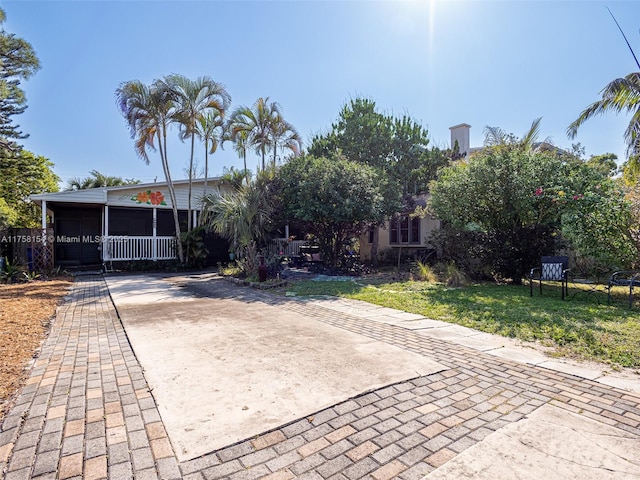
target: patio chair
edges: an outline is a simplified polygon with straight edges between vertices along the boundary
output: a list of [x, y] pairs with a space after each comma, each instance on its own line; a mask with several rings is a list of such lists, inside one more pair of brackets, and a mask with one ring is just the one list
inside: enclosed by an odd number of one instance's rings
[[561, 297], [563, 301], [568, 294], [568, 274], [569, 270], [568, 266], [569, 258], [566, 256], [541, 256], [540, 267], [532, 268], [529, 275], [530, 292], [530, 296], [533, 296], [533, 286], [534, 282], [538, 281], [540, 295], [542, 295], [542, 285], [544, 281], [548, 281], [561, 282]]
[[608, 304], [611, 304], [612, 297], [611, 293], [611, 289], [616, 286], [627, 287], [629, 288], [629, 295], [628, 300], [629, 308], [633, 307], [634, 287], [640, 287], [640, 271], [615, 271], [610, 277], [607, 286], [608, 300]]

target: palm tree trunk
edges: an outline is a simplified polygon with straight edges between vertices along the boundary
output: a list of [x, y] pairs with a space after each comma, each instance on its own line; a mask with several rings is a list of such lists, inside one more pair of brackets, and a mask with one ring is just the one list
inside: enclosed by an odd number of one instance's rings
[[164, 126], [162, 134], [158, 130], [159, 147], [159, 151], [163, 168], [172, 205], [174, 220], [174, 225], [176, 236], [177, 251], [179, 260], [181, 264], [184, 263], [184, 257], [183, 253], [179, 218], [174, 186], [172, 182], [167, 156], [166, 145], [167, 145], [166, 130], [166, 126]]
[[249, 183], [249, 177], [247, 168], [246, 153], [246, 149], [244, 149], [243, 152], [243, 157], [245, 176], [247, 184]]
[[208, 176], [208, 139], [205, 139], [205, 158], [204, 187], [204, 194], [206, 197], [208, 182], [207, 183]]
[[188, 226], [187, 232], [192, 230], [192, 211], [191, 204], [192, 192], [193, 170], [194, 145], [195, 139], [195, 133], [191, 133], [191, 138], [190, 161], [189, 168], [189, 172], [188, 195], [188, 218], [187, 222]]

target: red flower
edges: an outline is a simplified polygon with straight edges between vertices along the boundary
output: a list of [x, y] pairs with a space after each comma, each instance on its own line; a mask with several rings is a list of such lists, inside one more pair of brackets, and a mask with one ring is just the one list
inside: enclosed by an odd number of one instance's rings
[[535, 191], [535, 196], [539, 196], [542, 195], [543, 191], [542, 187], [538, 187]]

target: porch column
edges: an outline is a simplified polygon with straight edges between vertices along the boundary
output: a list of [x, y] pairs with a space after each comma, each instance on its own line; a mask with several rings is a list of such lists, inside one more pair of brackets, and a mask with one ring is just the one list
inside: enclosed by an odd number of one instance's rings
[[195, 226], [197, 226], [197, 211], [194, 209], [192, 213], [193, 213], [192, 225], [193, 225], [195, 229]]
[[108, 246], [109, 242], [109, 206], [105, 204], [104, 209], [104, 220], [102, 242], [102, 256], [103, 262], [108, 261], [106, 260], [111, 260]]
[[152, 233], [153, 238], [152, 241], [152, 260], [156, 261], [157, 259], [157, 208], [153, 208]]
[[103, 231], [104, 233], [104, 237], [108, 237], [109, 233], [109, 209], [108, 205], [105, 205], [104, 210], [104, 227]]
[[41, 209], [41, 224], [43, 239], [42, 237], [42, 242], [44, 246], [46, 246], [48, 241], [47, 236], [47, 204], [46, 200], [42, 200]]

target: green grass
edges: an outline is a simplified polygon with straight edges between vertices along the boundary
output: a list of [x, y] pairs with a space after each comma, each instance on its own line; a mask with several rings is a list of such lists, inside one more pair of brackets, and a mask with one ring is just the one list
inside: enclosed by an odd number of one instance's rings
[[[536, 290], [533, 298], [529, 296], [529, 286], [477, 284], [461, 288], [449, 288], [440, 283], [374, 280], [369, 281], [360, 279], [358, 283], [330, 281], [326, 282], [310, 281], [296, 282], [283, 290], [294, 292], [298, 295], [330, 295], [360, 300], [465, 326], [486, 332], [528, 341], [537, 341], [546, 346], [553, 347], [557, 355], [609, 363], [614, 367], [627, 367], [640, 368], [640, 309], [629, 310], [626, 306], [623, 290], [616, 292], [618, 296], [614, 305], [606, 305], [606, 294], [588, 295], [583, 291], [570, 300], [562, 302], [559, 290], [547, 285], [541, 297]], [[579, 286], [571, 286], [570, 296], [574, 294]], [[600, 304], [596, 303], [595, 298], [600, 299]]]

